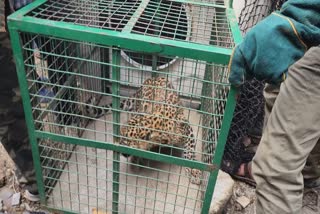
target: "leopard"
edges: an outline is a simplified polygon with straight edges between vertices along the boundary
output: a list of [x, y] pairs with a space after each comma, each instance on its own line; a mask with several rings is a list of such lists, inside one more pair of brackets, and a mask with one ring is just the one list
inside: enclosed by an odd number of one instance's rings
[[[133, 95], [126, 100], [121, 101], [120, 109], [133, 112], [126, 124], [121, 125], [120, 132], [119, 144], [133, 148], [149, 151], [160, 145], [167, 145], [171, 147], [183, 147], [184, 149], [183, 155], [185, 159], [191, 160], [195, 160], [195, 152], [196, 142], [192, 127], [190, 126], [189, 122], [185, 117], [182, 103], [178, 94], [175, 90], [172, 83], [165, 77], [153, 77], [145, 80], [143, 83]], [[197, 169], [193, 169], [186, 167], [185, 169], [186, 173], [190, 179], [190, 182], [194, 184], [201, 184], [201, 171]], [[104, 114], [111, 113], [112, 111], [112, 104], [106, 104], [103, 108], [87, 110], [91, 116], [100, 117]], [[126, 157], [130, 156], [127, 154], [123, 154]]]
[[[142, 85], [138, 88], [136, 92], [127, 99], [122, 100], [120, 103], [120, 109], [124, 111], [152, 113], [152, 109], [156, 104], [158, 102], [165, 102], [168, 104], [175, 104], [179, 102], [179, 98], [176, 93], [171, 93], [174, 89], [172, 83], [165, 78], [161, 77], [156, 77], [158, 78], [152, 77], [154, 78], [149, 78], [144, 81]], [[112, 113], [112, 102], [102, 106], [95, 107], [96, 102], [97, 104], [96, 98], [93, 96], [87, 100], [85, 107], [85, 114], [93, 118], [99, 118], [105, 115]], [[164, 90], [165, 87], [168, 90]]]

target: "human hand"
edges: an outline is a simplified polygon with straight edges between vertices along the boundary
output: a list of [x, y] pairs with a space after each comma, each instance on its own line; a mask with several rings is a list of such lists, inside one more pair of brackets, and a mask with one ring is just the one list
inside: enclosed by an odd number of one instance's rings
[[231, 84], [238, 86], [244, 83], [245, 79], [250, 79], [254, 77], [260, 80], [264, 80], [269, 83], [274, 84], [280, 84], [285, 78], [288, 67], [303, 56], [307, 48], [306, 44], [302, 40], [295, 27], [295, 23], [287, 17], [277, 13], [273, 13], [255, 26], [255, 27], [251, 29], [240, 44], [235, 48], [230, 60], [229, 67], [229, 80]]

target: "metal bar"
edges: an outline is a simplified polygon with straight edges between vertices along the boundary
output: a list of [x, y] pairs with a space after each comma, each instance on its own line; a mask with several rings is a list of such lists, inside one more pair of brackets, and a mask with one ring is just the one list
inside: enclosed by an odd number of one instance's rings
[[[212, 92], [212, 86], [209, 85], [212, 85], [208, 82], [203, 82], [201, 96], [201, 110], [203, 110], [204, 104], [207, 99], [203, 97], [206, 96], [207, 96], [208, 93], [206, 93], [208, 89], [209, 91], [210, 89], [209, 87], [211, 87], [211, 92]], [[214, 74], [213, 68], [212, 64], [206, 64], [204, 78], [207, 81], [213, 81], [213, 76]], [[217, 27], [216, 21], [215, 20], [212, 24], [210, 39], [210, 40], [209, 44], [214, 46], [213, 41], [216, 41], [216, 35], [215, 35]], [[218, 9], [217, 11], [214, 12], [218, 12]], [[209, 72], [212, 71], [213, 71], [213, 72]]]
[[[220, 167], [220, 165], [224, 151], [224, 149], [227, 139], [229, 131], [229, 130], [233, 116], [234, 108], [235, 110], [236, 101], [235, 97], [238, 92], [236, 88], [232, 86], [228, 96], [228, 100], [226, 105], [225, 112], [222, 124], [222, 127], [220, 132], [216, 149], [213, 161], [213, 165], [214, 164]], [[206, 214], [209, 213], [210, 204], [211, 202], [215, 186], [218, 173], [218, 169], [210, 174], [206, 191], [202, 210], [202, 214]]]
[[229, 0], [229, 8], [233, 8], [233, 0]]
[[[215, 153], [213, 161], [213, 165], [214, 164], [220, 167], [221, 161], [223, 156], [224, 150], [228, 135], [233, 116], [234, 111], [236, 103], [236, 99], [235, 99], [237, 92], [238, 94], [238, 89], [231, 85], [231, 89], [229, 92], [228, 97], [221, 128]], [[215, 186], [218, 174], [218, 170], [210, 173], [209, 179], [202, 210], [202, 214], [205, 214], [209, 212], [210, 204], [212, 199]], [[230, 25], [234, 40], [235, 44], [240, 43], [242, 39], [241, 32], [239, 28], [237, 20], [233, 9], [227, 9], [228, 21]]]
[[150, 1], [151, 0], [143, 0], [130, 19], [126, 25], [123, 29], [122, 32], [127, 32], [127, 33], [131, 32], [136, 23], [146, 8]]
[[[51, 101], [47, 104], [46, 109], [46, 110], [54, 108], [53, 107], [54, 104], [55, 106], [55, 100], [58, 99], [62, 98], [62, 97], [69, 88], [65, 87], [63, 87], [56, 93], [55, 98], [56, 99], [51, 99]], [[73, 85], [70, 83], [74, 83], [75, 77], [76, 76], [69, 76], [63, 85], [65, 86], [69, 86]], [[49, 112], [43, 111], [39, 116], [37, 119], [40, 120], [44, 118], [48, 113]]]
[[[209, 95], [207, 94], [212, 94], [212, 84], [205, 82], [204, 83], [203, 81], [201, 94], [200, 109], [201, 107], [200, 111], [205, 111], [204, 107], [206, 102], [213, 102], [213, 100], [209, 100], [205, 97]], [[207, 80], [213, 80], [213, 76], [214, 72], [212, 64], [206, 64], [205, 68], [204, 79]], [[209, 113], [211, 113], [210, 111]]]
[[[103, 93], [107, 93], [111, 92], [107, 90], [107, 85], [108, 87], [107, 81], [106, 79], [110, 77], [110, 71], [109, 66], [108, 66], [104, 64], [100, 64], [101, 67], [102, 65], [101, 74], [102, 79], [100, 80]], [[104, 62], [108, 62], [109, 60], [109, 49], [105, 48], [98, 48], [100, 49], [101, 59]]]
[[[112, 98], [113, 110], [113, 122], [112, 120], [114, 141], [120, 136], [120, 67], [120, 48], [135, 50], [153, 54], [153, 59], [152, 66], [154, 71], [157, 69], [156, 58], [159, 55], [184, 57], [208, 62], [205, 73], [210, 73], [211, 62], [221, 64], [227, 64], [231, 54], [231, 48], [221, 48], [213, 45], [209, 46], [181, 41], [177, 41], [149, 36], [134, 34], [130, 33], [141, 14], [136, 11], [137, 15], [134, 19], [130, 20], [132, 25], [126, 24], [127, 29], [123, 32], [120, 32], [76, 25], [68, 23], [45, 20], [30, 17], [12, 16], [10, 20], [11, 28], [15, 35], [15, 45], [18, 46], [16, 52], [21, 53], [15, 57], [20, 58], [20, 71], [24, 71], [23, 56], [23, 51], [20, 46], [19, 32], [24, 31], [67, 39], [91, 42], [100, 47], [106, 47], [97, 45], [100, 44], [119, 48], [114, 50], [112, 54], [112, 84], [113, 94]], [[211, 172], [206, 190], [203, 206], [202, 213], [208, 213], [218, 173], [214, 166], [220, 165], [226, 140], [232, 117], [235, 104], [234, 96], [236, 92], [233, 87], [229, 93], [229, 95], [216, 150], [216, 154], [212, 163], [216, 165], [187, 160], [180, 158], [147, 151], [143, 151], [109, 142], [104, 142], [93, 140], [82, 139], [41, 131], [35, 131], [34, 125], [31, 130], [34, 139], [33, 146], [37, 147], [37, 138], [51, 139], [68, 144], [86, 146], [90, 151], [90, 147], [112, 150], [113, 154], [112, 181], [113, 186], [112, 199], [112, 213], [118, 213], [119, 205], [119, 193], [120, 159], [120, 153], [125, 153], [144, 158], [163, 162], [181, 166], [185, 166]], [[234, 40], [238, 43], [241, 39], [241, 35], [232, 9], [228, 9], [227, 14], [228, 20]], [[27, 88], [22, 88], [24, 94], [27, 98], [26, 104], [29, 109], [29, 117], [32, 119], [30, 100]], [[43, 182], [43, 178], [38, 176], [41, 169], [40, 157], [37, 152], [38, 172], [37, 179]], [[26, 86], [27, 78], [23, 72], [20, 73], [23, 82]], [[192, 1], [182, 0], [175, 0], [178, 2], [189, 3]], [[68, 89], [69, 84], [61, 84], [63, 87]], [[226, 11], [219, 6], [216, 10], [221, 10]], [[95, 93], [99, 89], [92, 89]], [[204, 100], [203, 93], [202, 90], [201, 96]], [[142, 3], [149, 2], [149, 0], [143, 1]], [[104, 79], [101, 76], [96, 79]], [[60, 99], [60, 95], [54, 98]], [[69, 55], [65, 57], [72, 59]], [[71, 74], [74, 75], [82, 76], [79, 74]], [[97, 63], [94, 59], [92, 63]], [[53, 127], [57, 124], [52, 123]], [[194, 77], [193, 85], [196, 79]], [[189, 99], [193, 101], [193, 97]], [[94, 176], [98, 177], [98, 173]], [[41, 191], [45, 194], [44, 190]]]
[[51, 210], [54, 214], [55, 212], [59, 213], [63, 212], [65, 214], [76, 214], [78, 213], [68, 211], [63, 209], [59, 209], [48, 206], [46, 206], [47, 210], [48, 208], [50, 212]]
[[237, 18], [235, 14], [234, 10], [229, 8], [226, 12], [228, 19], [228, 20], [231, 30], [233, 36], [234, 42], [236, 45], [240, 43], [242, 40], [242, 36], [238, 23]]
[[[113, 115], [113, 133], [114, 135], [113, 139], [113, 143], [118, 142], [118, 136], [120, 136], [120, 111], [119, 113], [120, 107], [120, 99], [118, 96], [120, 94], [120, 83], [119, 85], [120, 77], [120, 67], [116, 65], [120, 65], [121, 59], [121, 54], [120, 50], [116, 49], [112, 49], [112, 64], [116, 66], [112, 66], [112, 80], [114, 80], [112, 83], [112, 93], [117, 96], [112, 96], [112, 105], [115, 110], [116, 111], [112, 111]], [[113, 155], [113, 187], [112, 196], [113, 194], [112, 211], [115, 214], [119, 213], [118, 212], [119, 196], [119, 181], [120, 159], [120, 153], [114, 150]]]
[[36, 174], [36, 178], [38, 186], [38, 189], [41, 201], [42, 204], [46, 204], [45, 192], [44, 183], [42, 176], [42, 171], [40, 163], [41, 163], [40, 158], [39, 150], [35, 133], [35, 125], [32, 115], [32, 110], [30, 98], [28, 91], [28, 84], [26, 78], [26, 74], [23, 57], [23, 52], [21, 47], [21, 43], [18, 31], [12, 28], [10, 22], [8, 25], [10, 34], [11, 42], [12, 47], [14, 55], [17, 71], [18, 78], [23, 104], [28, 131], [30, 143], [31, 143], [32, 155], [34, 163]]
[[[157, 64], [158, 56], [154, 54], [152, 56], [152, 74], [151, 74], [153, 78], [157, 77], [158, 76], [158, 72], [156, 72], [157, 70]], [[154, 33], [155, 34], [157, 34], [157, 32], [160, 32], [158, 22], [159, 22], [158, 18], [159, 14], [159, 10], [158, 12], [160, 6], [158, 4], [157, 10], [156, 8], [156, 13], [155, 18], [156, 24], [155, 22], [156, 27]], [[160, 4], [159, 1], [161, 0], [159, 0], [156, 2]]]
[[174, 2], [178, 2], [187, 4], [191, 4], [201, 6], [211, 7], [220, 8], [227, 8], [223, 5], [221, 5], [210, 3], [199, 2], [190, 0], [173, 0]]
[[62, 34], [65, 39], [70, 39], [78, 41], [83, 41], [106, 45], [110, 46], [114, 45], [120, 48], [136, 50], [148, 53], [155, 53], [170, 56], [176, 56], [207, 61], [211, 61], [220, 64], [227, 64], [232, 51], [231, 49], [192, 43], [161, 38], [157, 38], [150, 36], [141, 35], [107, 30], [77, 25], [61, 22], [51, 21], [28, 17], [21, 18], [15, 16], [11, 16], [9, 21], [12, 27], [18, 30], [50, 36], [61, 37]]
[[118, 144], [113, 144], [105, 142], [100, 142], [93, 140], [86, 139], [69, 136], [65, 136], [53, 133], [46, 132], [42, 131], [36, 131], [35, 134], [37, 138], [50, 139], [54, 141], [63, 142], [68, 144], [72, 144], [97, 148], [116, 151], [120, 153], [124, 153], [144, 158], [176, 165], [199, 169], [205, 171], [212, 171], [216, 169], [213, 165], [209, 165], [201, 162], [197, 162], [182, 158], [160, 154], [148, 151], [144, 151], [137, 149], [120, 145]]
[[151, 76], [154, 78], [158, 76], [159, 74], [157, 71], [157, 61], [158, 57], [156, 55], [152, 55], [152, 71]]

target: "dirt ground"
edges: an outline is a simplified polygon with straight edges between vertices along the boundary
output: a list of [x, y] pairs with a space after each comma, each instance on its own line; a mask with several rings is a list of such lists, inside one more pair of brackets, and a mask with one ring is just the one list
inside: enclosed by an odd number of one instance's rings
[[[35, 203], [27, 201], [23, 196], [24, 194], [23, 189], [22, 189], [14, 175], [14, 171], [15, 167], [13, 162], [3, 147], [0, 142], [0, 170], [2, 169], [6, 175], [6, 185], [0, 188], [0, 201], [1, 199], [1, 192], [8, 192], [12, 193], [19, 192], [21, 193], [21, 200], [18, 206], [14, 207], [10, 206], [11, 199], [3, 200], [3, 204], [2, 209], [0, 208], [0, 214], [6, 213], [11, 214], [29, 214], [33, 211], [38, 211], [39, 214], [42, 212], [42, 214], [50, 214], [49, 211], [42, 210], [39, 203]], [[245, 184], [240, 182], [236, 182], [233, 193], [233, 195], [228, 204], [223, 212], [225, 214], [238, 214], [242, 213], [249, 214], [254, 214], [254, 204], [255, 196], [253, 188]], [[250, 203], [245, 209], [240, 206], [236, 201], [237, 197], [238, 198], [242, 196], [248, 197], [250, 199]]]
[[[255, 193], [255, 189], [252, 187], [242, 182], [236, 182], [233, 190], [233, 194], [229, 202], [223, 211], [223, 214], [255, 214], [255, 199], [256, 201]], [[248, 203], [249, 203], [246, 207], [242, 207], [237, 201], [237, 200], [242, 197], [248, 199]]]
[[[0, 214], [50, 214], [49, 212], [41, 208], [39, 202], [32, 202], [27, 200], [24, 196], [23, 186], [19, 184], [19, 182], [15, 174], [15, 166], [13, 162], [0, 142], [0, 180], [4, 175], [5, 185], [0, 187]], [[16, 193], [20, 193], [20, 200], [18, 200], [18, 204], [12, 207], [12, 201]]]
[[[236, 181], [233, 192], [233, 194], [224, 210], [223, 209], [223, 214], [255, 214], [255, 203], [256, 199], [255, 192], [255, 188], [252, 187], [242, 182], [240, 182]], [[303, 204], [304, 208], [312, 213], [320, 213], [320, 189], [319, 187], [315, 189], [304, 189], [304, 193]], [[240, 205], [237, 201], [238, 201], [240, 197], [244, 197], [249, 200], [248, 201], [249, 203], [245, 208]]]
[[[9, 156], [0, 142], [0, 175], [4, 172], [6, 179], [5, 186], [1, 187], [0, 185], [0, 203], [2, 198], [2, 204], [0, 204], [0, 214], [8, 213], [9, 214], [50, 214], [50, 212], [41, 208], [39, 203], [30, 202], [24, 198], [24, 194], [23, 190], [19, 184], [14, 174], [14, 164]], [[255, 189], [248, 185], [241, 182], [236, 182], [234, 187], [233, 194], [225, 208], [222, 212], [224, 214], [255, 214]], [[306, 189], [305, 191], [304, 200], [303, 204], [316, 213], [320, 213], [319, 202], [320, 188], [314, 190]], [[8, 194], [12, 194], [21, 192], [21, 199], [19, 205], [15, 206], [14, 207], [10, 206], [12, 197], [6, 198]], [[247, 203], [246, 207], [242, 207], [237, 201], [239, 201], [239, 198], [246, 198]]]

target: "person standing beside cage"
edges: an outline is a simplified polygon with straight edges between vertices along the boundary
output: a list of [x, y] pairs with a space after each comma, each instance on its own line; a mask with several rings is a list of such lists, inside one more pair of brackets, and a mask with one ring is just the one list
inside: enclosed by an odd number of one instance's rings
[[[6, 30], [5, 26], [2, 26], [0, 36], [0, 63], [1, 69], [0, 89], [1, 87], [0, 95], [1, 99], [0, 106], [0, 141], [14, 162], [17, 169], [15, 172], [19, 182], [25, 191], [25, 196], [28, 200], [35, 201], [40, 200], [37, 187], [33, 162], [31, 150], [31, 146], [29, 141], [22, 103], [21, 97], [19, 92], [17, 76], [13, 59], [12, 52], [10, 49], [8, 34], [5, 30]], [[1, 23], [5, 25], [6, 17], [10, 14], [24, 6], [32, 2], [32, 0], [6, 0], [0, 5], [4, 8], [0, 8], [0, 17], [3, 19]]]
[[279, 12], [273, 13], [255, 26], [245, 37], [242, 43], [235, 48], [230, 60], [229, 69], [230, 73], [229, 80], [231, 84], [240, 87], [245, 80], [253, 77], [267, 82], [264, 92], [264, 96], [266, 101], [264, 130], [262, 138], [252, 163], [242, 164], [237, 174], [252, 180], [256, 185], [256, 192], [257, 198], [256, 213], [284, 214], [313, 213], [320, 213], [319, 209], [315, 211], [302, 206], [303, 188], [305, 186], [312, 188], [320, 186], [320, 77], [320, 0], [289, 0], [284, 4]]

